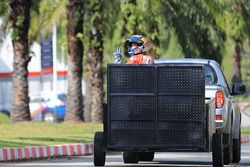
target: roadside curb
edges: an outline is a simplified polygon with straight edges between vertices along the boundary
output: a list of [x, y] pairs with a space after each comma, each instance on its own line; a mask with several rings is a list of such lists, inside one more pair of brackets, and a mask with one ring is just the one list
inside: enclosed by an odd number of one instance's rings
[[0, 161], [20, 160], [24, 160], [38, 158], [44, 158], [61, 156], [65, 156], [84, 155], [89, 155], [93, 153], [93, 145], [92, 143], [89, 143], [85, 144], [66, 144], [62, 145], [44, 146], [32, 146], [28, 147], [8, 148], [0, 148]]
[[250, 141], [250, 136], [241, 136], [241, 142], [244, 143], [249, 143]]

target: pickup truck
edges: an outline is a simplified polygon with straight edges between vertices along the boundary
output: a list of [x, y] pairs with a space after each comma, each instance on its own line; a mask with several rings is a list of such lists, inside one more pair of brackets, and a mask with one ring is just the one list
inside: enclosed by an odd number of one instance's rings
[[228, 164], [231, 162], [238, 163], [240, 160], [241, 146], [240, 139], [241, 115], [239, 106], [233, 98], [234, 95], [239, 95], [245, 92], [245, 86], [240, 83], [235, 83], [232, 85], [232, 89], [230, 89], [225, 77], [221, 69], [219, 64], [213, 60], [199, 59], [160, 59], [155, 61], [159, 64], [166, 63], [186, 63], [205, 64], [205, 96], [206, 100], [214, 99], [216, 111], [215, 118], [215, 123], [216, 131], [223, 134], [224, 158], [224, 164]]
[[230, 90], [219, 64], [213, 60], [199, 59], [157, 59], [153, 65], [108, 65], [108, 80], [107, 103], [107, 109], [104, 113], [104, 132], [96, 132], [94, 142], [94, 166], [103, 166], [105, 163], [105, 156], [107, 151], [122, 151], [124, 163], [137, 163], [140, 161], [152, 161], [154, 157], [154, 152], [180, 151], [186, 152], [190, 151], [195, 152], [212, 152], [213, 166], [223, 166], [232, 162], [237, 163], [240, 161], [241, 148], [240, 137], [240, 131], [241, 115], [240, 110], [237, 104], [233, 99], [233, 95], [239, 95], [245, 92], [245, 86], [240, 83], [234, 83]]

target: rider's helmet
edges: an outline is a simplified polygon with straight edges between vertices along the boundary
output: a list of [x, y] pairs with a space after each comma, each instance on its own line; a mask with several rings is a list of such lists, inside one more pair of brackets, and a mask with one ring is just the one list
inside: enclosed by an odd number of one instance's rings
[[131, 56], [139, 54], [143, 54], [144, 52], [144, 39], [142, 35], [132, 35], [127, 41], [127, 43], [129, 47], [128, 52], [129, 56]]

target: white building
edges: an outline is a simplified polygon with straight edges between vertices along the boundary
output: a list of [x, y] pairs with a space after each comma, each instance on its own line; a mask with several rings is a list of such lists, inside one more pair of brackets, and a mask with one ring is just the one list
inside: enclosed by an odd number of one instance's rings
[[[11, 35], [7, 35], [5, 41], [1, 44], [0, 51], [0, 110], [6, 109], [7, 111], [11, 110], [12, 96], [12, 81], [13, 61], [13, 57], [14, 57], [12, 44], [11, 39]], [[30, 49], [32, 53], [32, 58], [28, 66], [29, 76], [28, 78], [29, 82], [29, 93], [31, 94], [43, 91], [53, 91], [53, 74], [42, 75], [41, 70], [41, 48], [38, 43], [34, 43]], [[57, 79], [55, 83], [56, 87], [56, 92], [60, 92], [66, 93], [67, 89], [67, 67], [58, 61], [56, 63], [57, 75]]]

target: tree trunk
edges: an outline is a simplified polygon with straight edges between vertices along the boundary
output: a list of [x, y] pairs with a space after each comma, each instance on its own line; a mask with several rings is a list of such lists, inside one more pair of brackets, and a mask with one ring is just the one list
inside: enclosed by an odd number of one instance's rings
[[88, 65], [88, 69], [89, 69], [91, 86], [90, 91], [91, 89], [91, 121], [94, 122], [102, 122], [103, 118], [103, 100], [104, 96], [103, 85], [102, 64], [102, 51], [98, 51], [97, 48], [92, 48], [89, 52], [88, 57], [89, 55]]
[[[90, 92], [91, 87], [89, 81], [89, 79], [87, 79], [86, 86], [86, 92], [84, 102], [84, 121], [87, 122], [91, 122], [91, 101], [92, 103], [91, 98], [91, 90]], [[89, 76], [89, 73], [88, 74]]]
[[65, 121], [83, 121], [83, 106], [82, 85], [82, 77], [83, 69], [82, 65], [83, 59], [83, 45], [81, 41], [77, 36], [78, 33], [83, 33], [83, 0], [69, 0], [69, 2], [67, 6], [67, 18], [68, 22], [67, 27], [67, 31], [68, 53], [68, 89], [66, 111]]
[[91, 118], [92, 122], [102, 122], [103, 118], [102, 119], [103, 113], [103, 97], [104, 99], [103, 82], [102, 66], [103, 58], [103, 37], [102, 24], [103, 20], [102, 9], [102, 2], [104, 1], [96, 1], [92, 0], [92, 9], [89, 14], [89, 15], [93, 17], [91, 20], [93, 21], [92, 24], [92, 30], [90, 31], [89, 44], [90, 44], [88, 56], [87, 66], [89, 74], [88, 73], [89, 78], [91, 95]]
[[240, 83], [242, 82], [241, 73], [241, 56], [240, 54], [241, 50], [239, 45], [238, 42], [235, 46], [233, 56], [233, 72], [232, 83]]
[[31, 120], [29, 107], [28, 84], [28, 64], [31, 58], [29, 55], [28, 35], [30, 15], [30, 6], [31, 0], [11, 0], [9, 4], [10, 10], [10, 19], [12, 23], [13, 32], [12, 33], [12, 43], [14, 52], [13, 71], [12, 78], [13, 76], [13, 98], [12, 105], [11, 120], [14, 122], [29, 121]]

